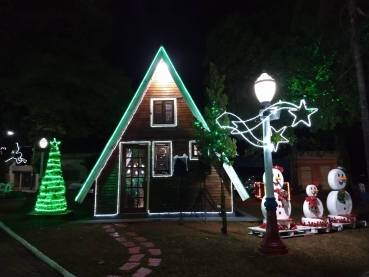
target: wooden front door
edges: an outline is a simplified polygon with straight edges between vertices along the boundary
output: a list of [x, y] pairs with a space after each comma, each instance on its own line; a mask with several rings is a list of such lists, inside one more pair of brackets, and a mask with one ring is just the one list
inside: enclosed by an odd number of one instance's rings
[[124, 144], [122, 154], [122, 167], [121, 194], [120, 209], [121, 213], [139, 213], [146, 212], [146, 198], [148, 166], [148, 156], [147, 145], [131, 144]]

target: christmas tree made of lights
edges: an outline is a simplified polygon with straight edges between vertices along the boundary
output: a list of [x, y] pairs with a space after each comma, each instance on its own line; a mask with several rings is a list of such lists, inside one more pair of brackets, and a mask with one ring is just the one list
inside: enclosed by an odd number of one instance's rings
[[35, 212], [45, 214], [52, 214], [65, 212], [67, 208], [67, 204], [65, 194], [65, 183], [63, 178], [62, 173], [60, 154], [59, 147], [60, 142], [55, 140], [50, 142], [50, 148], [49, 157], [47, 162], [46, 171], [42, 180], [41, 179], [41, 184], [35, 207]]

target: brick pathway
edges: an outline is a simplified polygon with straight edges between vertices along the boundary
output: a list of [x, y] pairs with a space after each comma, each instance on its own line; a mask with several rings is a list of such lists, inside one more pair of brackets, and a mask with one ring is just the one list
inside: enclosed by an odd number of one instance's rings
[[[132, 277], [144, 277], [150, 274], [155, 268], [161, 264], [161, 259], [159, 258], [161, 254], [161, 250], [159, 248], [155, 248], [155, 245], [151, 242], [147, 241], [147, 239], [141, 236], [134, 232], [129, 231], [129, 227], [125, 224], [110, 224], [108, 225], [104, 225], [103, 227], [108, 234], [113, 237], [122, 244], [122, 247], [126, 248], [131, 255], [128, 261], [125, 262], [119, 269], [128, 273], [130, 270], [132, 273]], [[120, 277], [122, 276], [109, 275], [105, 277]]]

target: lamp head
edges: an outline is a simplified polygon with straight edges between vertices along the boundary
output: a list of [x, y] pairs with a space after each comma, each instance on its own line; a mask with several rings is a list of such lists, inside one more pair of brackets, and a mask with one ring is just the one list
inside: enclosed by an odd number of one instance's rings
[[275, 93], [276, 87], [275, 80], [270, 76], [267, 73], [263, 73], [256, 81], [254, 85], [255, 92], [257, 97], [259, 101], [263, 107], [268, 107]]
[[43, 149], [45, 149], [47, 147], [48, 143], [48, 141], [44, 138], [42, 138], [39, 143], [39, 146]]

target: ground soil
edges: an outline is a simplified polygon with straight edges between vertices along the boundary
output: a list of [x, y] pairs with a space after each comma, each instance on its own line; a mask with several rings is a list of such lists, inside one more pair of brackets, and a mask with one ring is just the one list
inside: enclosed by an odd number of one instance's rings
[[[127, 228], [121, 228], [111, 224], [121, 236], [127, 237], [127, 232], [134, 232], [152, 242], [161, 250], [161, 264], [153, 268], [149, 276], [262, 276], [270, 275], [281, 276], [360, 276], [369, 270], [369, 228], [348, 228], [341, 231], [301, 237], [295, 237], [283, 240], [289, 250], [289, 255], [266, 257], [255, 251], [262, 240], [257, 235], [248, 235], [248, 227], [258, 226], [261, 222], [228, 222], [228, 235], [222, 235], [220, 230], [222, 226], [221, 222], [207, 222], [202, 221], [192, 222], [187, 218], [182, 221], [159, 221], [127, 223]], [[68, 195], [69, 208], [74, 212], [68, 217], [35, 217], [25, 215], [34, 205], [35, 197], [28, 195], [26, 205], [22, 211], [16, 214], [0, 214], [0, 219], [15, 232], [74, 275], [83, 277], [98, 276], [132, 276], [134, 270], [126, 272], [118, 269], [131, 258], [128, 250], [106, 232], [104, 226], [108, 223], [80, 223], [79, 220], [91, 218], [93, 206], [93, 198], [87, 199], [82, 205], [73, 202], [73, 195]], [[260, 201], [252, 198], [244, 202], [235, 196], [235, 206], [261, 220]], [[294, 221], [301, 219], [304, 195], [296, 195], [292, 197]], [[358, 213], [361, 219], [369, 220], [369, 205], [362, 204], [358, 199], [354, 199], [354, 212]], [[148, 254], [143, 258], [142, 263], [147, 262]], [[320, 199], [325, 199], [323, 194]]]

